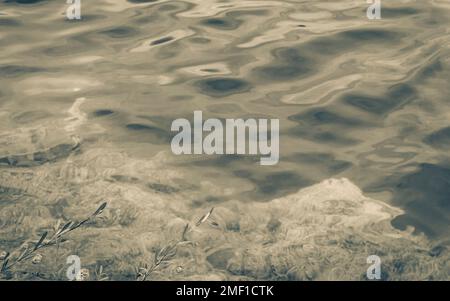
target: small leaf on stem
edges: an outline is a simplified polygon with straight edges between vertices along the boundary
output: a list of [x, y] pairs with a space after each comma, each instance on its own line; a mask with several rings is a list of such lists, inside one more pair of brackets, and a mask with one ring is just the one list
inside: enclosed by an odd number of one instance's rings
[[93, 217], [98, 215], [103, 212], [103, 211], [106, 207], [107, 206], [107, 202], [105, 202], [101, 204], [99, 208], [95, 211], [93, 215], [92, 215]]
[[41, 246], [45, 239], [48, 233], [49, 232], [44, 232], [40, 239], [36, 244], [33, 250], [34, 251], [36, 250]]

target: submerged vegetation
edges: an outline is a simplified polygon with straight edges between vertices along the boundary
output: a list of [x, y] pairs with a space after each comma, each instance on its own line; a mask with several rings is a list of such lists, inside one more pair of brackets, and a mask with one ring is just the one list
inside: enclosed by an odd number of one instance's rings
[[[75, 230], [93, 221], [97, 216], [101, 214], [108, 204], [104, 201], [94, 213], [87, 218], [79, 222], [69, 221], [61, 226], [60, 220], [57, 222], [53, 230], [53, 235], [49, 237], [49, 232], [45, 231], [36, 242], [25, 243], [18, 249], [11, 252], [4, 251], [1, 253], [0, 260], [2, 260], [0, 272], [4, 278], [9, 279], [13, 278], [15, 274], [13, 268], [14, 268], [21, 263], [31, 258], [31, 262], [34, 264], [40, 264], [44, 256], [37, 251], [54, 246], [58, 248], [60, 244], [67, 241], [66, 235]], [[100, 267], [100, 269], [99, 276], [104, 276]], [[82, 276], [83, 278], [83, 271], [81, 271]]]
[[[173, 259], [177, 253], [178, 246], [187, 245], [193, 245], [195, 244], [187, 239], [187, 235], [192, 228], [188, 222], [185, 226], [180, 239], [177, 241], [171, 243], [155, 253], [154, 255], [154, 259], [152, 264], [146, 263], [136, 269], [138, 281], [144, 281], [157, 269], [162, 265], [169, 264], [171, 259]], [[210, 225], [214, 226], [219, 225], [210, 218], [213, 211], [214, 207], [200, 218], [195, 225], [195, 227], [199, 227], [204, 223], [208, 221]], [[178, 267], [178, 271], [181, 269]]]
[[[155, 212], [147, 220], [145, 214], [135, 215], [131, 223], [122, 223], [116, 218], [110, 223], [110, 217], [122, 214], [119, 208], [109, 208], [104, 215], [98, 216], [107, 208], [104, 202], [93, 214], [79, 222], [69, 221], [62, 225], [58, 222], [52, 231], [44, 231], [37, 240], [29, 242], [13, 251], [0, 253], [1, 273], [3, 279], [36, 279], [67, 280], [65, 273], [67, 266], [57, 250], [67, 241], [67, 235], [84, 226], [97, 224], [99, 231], [107, 231], [113, 238], [81, 231], [76, 232], [94, 239], [87, 241], [80, 236], [70, 241], [89, 251], [87, 256], [93, 257], [93, 261], [83, 264], [77, 280], [206, 280], [366, 280], [367, 260], [368, 255], [378, 255], [382, 261], [382, 280], [424, 280], [447, 279], [450, 268], [450, 256], [445, 244], [431, 243], [425, 238], [392, 228], [389, 221], [402, 211], [363, 196], [358, 188], [347, 180], [328, 180], [302, 190], [295, 194], [265, 203], [244, 203], [229, 201], [218, 205], [205, 212], [196, 211], [192, 216], [193, 220], [178, 218], [168, 218]], [[123, 240], [124, 233], [137, 223], [150, 223], [157, 219], [164, 219], [159, 231], [154, 229], [156, 222], [148, 226], [153, 227], [140, 237], [130, 236]], [[133, 249], [137, 242], [144, 238], [149, 239], [145, 248]], [[101, 255], [109, 249], [118, 256]], [[56, 262], [43, 262], [54, 257]], [[67, 252], [72, 252], [76, 246], [72, 246]], [[22, 272], [32, 270], [32, 275]], [[136, 266], [144, 258], [148, 259]], [[45, 276], [39, 267], [44, 268]]]
[[[5, 190], [0, 217], [1, 244], [0, 261], [2, 278], [14, 280], [66, 280], [67, 256], [78, 254], [81, 258], [81, 270], [78, 280], [332, 280], [366, 280], [367, 257], [374, 254], [381, 258], [382, 280], [414, 280], [449, 279], [450, 253], [445, 242], [429, 241], [426, 237], [395, 229], [391, 224], [392, 219], [402, 214], [402, 210], [364, 196], [358, 187], [346, 179], [330, 179], [300, 190], [293, 194], [266, 202], [242, 202], [238, 200], [227, 200], [199, 206], [196, 201], [177, 194], [168, 194], [149, 190], [136, 179], [132, 184], [117, 180], [112, 175], [107, 181], [87, 183], [76, 199], [65, 202], [57, 198], [40, 208], [45, 191], [39, 190], [41, 198], [37, 206], [19, 190]], [[108, 199], [108, 209], [105, 202], [93, 213], [84, 218], [93, 199]], [[152, 169], [140, 163], [131, 167], [133, 171], [137, 168]], [[54, 223], [52, 217], [62, 218], [66, 223]], [[8, 174], [9, 185], [14, 184], [14, 175]], [[167, 180], [160, 182], [176, 187], [176, 183]], [[126, 170], [119, 170], [113, 174], [127, 174]], [[160, 170], [160, 165], [154, 165], [154, 170]], [[92, 198], [78, 198], [84, 194]], [[29, 240], [37, 234], [37, 239]]]

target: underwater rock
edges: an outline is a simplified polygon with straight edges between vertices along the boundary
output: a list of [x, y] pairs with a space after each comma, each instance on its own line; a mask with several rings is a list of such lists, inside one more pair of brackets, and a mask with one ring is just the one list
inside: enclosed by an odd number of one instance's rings
[[[330, 280], [337, 279], [360, 280], [367, 268], [366, 258], [372, 254], [379, 254], [383, 261], [384, 276], [389, 275], [389, 279], [410, 279], [416, 275], [410, 271], [416, 268], [425, 268], [430, 257], [426, 253], [418, 251], [418, 245], [426, 249], [427, 241], [423, 236], [413, 236], [408, 232], [402, 232], [392, 227], [390, 221], [404, 211], [387, 204], [364, 196], [358, 187], [346, 179], [330, 179], [300, 190], [296, 193], [264, 203], [255, 202], [251, 203], [229, 202], [221, 206], [233, 208], [240, 216], [240, 237], [234, 237], [234, 249], [215, 254], [216, 265], [225, 266], [231, 274], [246, 276], [252, 279], [291, 280]], [[410, 256], [417, 259], [400, 269], [397, 264], [399, 256]], [[226, 239], [229, 243], [234, 234], [229, 234]], [[439, 249], [434, 252], [438, 257]]]

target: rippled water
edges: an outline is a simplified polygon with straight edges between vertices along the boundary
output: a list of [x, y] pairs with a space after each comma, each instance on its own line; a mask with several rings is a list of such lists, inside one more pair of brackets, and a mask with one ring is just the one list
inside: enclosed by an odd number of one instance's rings
[[[448, 154], [450, 147], [450, 89], [448, 83], [450, 76], [450, 3], [445, 0], [383, 2], [381, 21], [366, 18], [367, 1], [346, 0], [322, 1], [191, 0], [187, 1], [117, 0], [82, 1], [82, 20], [69, 21], [65, 17], [65, 0], [0, 0], [0, 148], [3, 225], [1, 242], [13, 247], [47, 225], [51, 219], [79, 218], [103, 199], [110, 200], [109, 232], [117, 234], [103, 240], [100, 247], [123, 250], [115, 255], [129, 261], [141, 253], [140, 248], [157, 238], [147, 237], [143, 230], [157, 231], [166, 217], [191, 220], [209, 208], [234, 199], [241, 203], [264, 202], [294, 193], [300, 189], [332, 177], [347, 178], [361, 188], [366, 195], [403, 209], [404, 213], [391, 222], [399, 230], [411, 225], [432, 240], [447, 240], [450, 221], [450, 165]], [[170, 149], [170, 123], [177, 118], [192, 118], [194, 110], [202, 110], [205, 118], [280, 118], [280, 163], [275, 166], [259, 166], [259, 156], [172, 156]], [[22, 227], [12, 227], [11, 214], [26, 215]], [[119, 246], [124, 241], [131, 244], [132, 251]], [[167, 207], [154, 208], [165, 202]]]

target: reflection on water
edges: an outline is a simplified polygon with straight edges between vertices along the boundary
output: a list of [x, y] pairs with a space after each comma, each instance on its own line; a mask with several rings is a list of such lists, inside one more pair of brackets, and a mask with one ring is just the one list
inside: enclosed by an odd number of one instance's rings
[[[90, 244], [72, 247], [84, 253], [90, 264], [120, 259], [126, 262], [154, 250], [158, 239], [147, 234], [161, 232], [177, 235], [180, 226], [212, 206], [228, 206], [229, 210], [266, 202], [295, 193], [300, 189], [333, 177], [348, 178], [370, 196], [402, 209], [405, 213], [393, 214], [393, 225], [400, 230], [412, 225], [434, 241], [448, 240], [450, 219], [450, 166], [449, 85], [450, 71], [449, 4], [445, 0], [413, 1], [383, 5], [382, 20], [367, 20], [365, 1], [296, 1], [114, 0], [82, 1], [82, 21], [65, 20], [65, 1], [27, 0], [0, 0], [0, 153], [2, 226], [0, 244], [11, 247], [44, 229], [55, 218], [76, 218], [96, 206], [103, 199], [109, 199], [112, 210], [103, 225], [113, 233], [98, 242], [97, 249], [116, 249], [97, 254]], [[191, 119], [194, 110], [202, 110], [205, 118], [280, 118], [280, 163], [270, 167], [259, 166], [257, 158], [249, 156], [172, 156], [170, 150], [170, 123], [177, 118]], [[223, 259], [236, 256], [236, 243], [229, 237], [227, 248], [209, 252], [207, 257], [214, 268], [223, 269]], [[131, 277], [127, 267], [118, 265], [114, 268], [126, 278]], [[22, 226], [15, 226], [8, 218], [21, 214]], [[198, 265], [185, 272], [190, 275], [205, 273]], [[231, 214], [222, 212], [222, 217], [235, 229]], [[315, 278], [299, 273], [294, 278]], [[254, 224], [263, 218], [252, 216]], [[266, 208], [257, 207], [256, 212], [265, 212]]]

